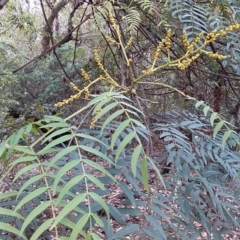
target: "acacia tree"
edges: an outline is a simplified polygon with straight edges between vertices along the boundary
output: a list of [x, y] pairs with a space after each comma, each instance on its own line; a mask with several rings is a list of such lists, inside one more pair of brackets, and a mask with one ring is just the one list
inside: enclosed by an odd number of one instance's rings
[[[131, 85], [131, 77], [125, 64], [124, 59], [120, 52], [113, 48], [107, 38], [110, 36], [116, 40], [115, 36], [106, 13], [109, 8], [113, 7], [115, 16], [120, 28], [123, 42], [133, 36], [134, 41], [127, 51], [129, 58], [133, 59], [131, 64], [135, 75], [146, 69], [160, 40], [164, 38], [169, 27], [172, 31], [171, 40], [176, 44], [171, 49], [172, 57], [178, 59], [184, 51], [182, 40], [182, 32], [185, 31], [190, 42], [203, 31], [205, 35], [210, 31], [222, 29], [239, 20], [239, 7], [237, 2], [217, 1], [212, 2], [172, 1], [170, 3], [145, 1], [121, 1], [117, 2], [99, 1], [84, 2], [74, 1], [42, 1], [36, 5], [38, 12], [43, 14], [38, 26], [42, 31], [35, 38], [42, 50], [33, 52], [34, 57], [20, 68], [14, 68], [14, 73], [21, 71], [26, 65], [40, 59], [50, 53], [54, 54], [65, 77], [70, 81], [74, 80], [59, 56], [58, 49], [64, 44], [74, 48], [75, 53], [72, 57], [72, 65], [77, 69], [81, 68], [84, 64], [74, 63], [79, 60], [76, 54], [78, 49], [89, 44], [85, 54], [87, 61], [91, 62], [93, 54], [92, 49], [97, 48], [105, 49], [101, 56], [106, 66], [111, 66], [108, 70], [118, 78], [124, 84]], [[209, 103], [216, 111], [225, 114], [238, 126], [238, 95], [236, 91], [238, 87], [238, 36], [234, 33], [229, 33], [229, 35], [209, 45], [207, 51], [222, 53], [228, 57], [223, 61], [211, 59], [207, 54], [201, 56], [190, 66], [183, 70], [175, 68], [167, 68], [155, 73], [154, 77], [190, 95]], [[147, 86], [141, 89], [141, 97], [143, 93], [148, 97], [163, 103], [154, 107], [164, 112], [180, 100], [177, 96], [163, 88], [153, 90]], [[162, 58], [158, 60], [160, 64], [167, 56], [166, 51], [162, 51]], [[180, 107], [186, 107], [186, 102], [180, 101]], [[94, 31], [93, 38], [90, 31]], [[115, 64], [109, 65], [108, 61]], [[24, 11], [21, 7], [18, 11]]]

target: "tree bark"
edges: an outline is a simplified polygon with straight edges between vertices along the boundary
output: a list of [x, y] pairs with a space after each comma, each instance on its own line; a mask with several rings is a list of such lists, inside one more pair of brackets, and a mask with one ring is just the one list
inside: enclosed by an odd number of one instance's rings
[[43, 52], [47, 51], [50, 47], [50, 42], [53, 29], [53, 23], [54, 21], [57, 17], [60, 10], [67, 5], [68, 1], [62, 0], [53, 8], [51, 13], [47, 20], [47, 22], [43, 29], [44, 29], [44, 34], [43, 38], [41, 42], [42, 46], [42, 50]]
[[0, 10], [4, 8], [3, 7], [7, 4], [9, 0], [0, 0]]

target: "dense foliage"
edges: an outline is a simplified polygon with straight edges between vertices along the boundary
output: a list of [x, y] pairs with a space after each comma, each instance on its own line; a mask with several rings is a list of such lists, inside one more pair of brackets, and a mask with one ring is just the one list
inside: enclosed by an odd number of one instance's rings
[[37, 239], [54, 236], [58, 239], [136, 239], [137, 235], [141, 239], [215, 239], [234, 238], [240, 227], [239, 148], [239, 54], [240, 6], [239, 1], [229, 0], [207, 1], [178, 0], [164, 1], [133, 0], [111, 1], [54, 1], [46, 0], [35, 3], [28, 1], [1, 1], [0, 52], [1, 83], [0, 87], [1, 127], [0, 223], [0, 239]]

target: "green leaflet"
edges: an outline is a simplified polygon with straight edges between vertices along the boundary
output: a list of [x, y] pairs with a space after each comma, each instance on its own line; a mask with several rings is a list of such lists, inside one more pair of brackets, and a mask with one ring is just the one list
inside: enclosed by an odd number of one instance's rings
[[55, 218], [53, 223], [51, 227], [51, 229], [52, 229], [57, 226], [58, 223], [68, 214], [73, 210], [82, 202], [83, 202], [86, 197], [87, 197], [88, 193], [83, 193], [78, 195], [74, 198], [74, 199], [67, 203], [65, 207], [61, 210], [57, 217]]
[[62, 199], [65, 194], [67, 195], [68, 191], [77, 184], [78, 184], [82, 181], [85, 176], [82, 174], [83, 175], [76, 176], [73, 178], [68, 182], [67, 182], [61, 190], [56, 202], [56, 204], [57, 206]]
[[124, 139], [120, 144], [117, 149], [115, 159], [115, 163], [117, 163], [119, 156], [123, 150], [127, 145], [128, 144], [130, 144], [132, 140], [136, 135], [136, 132], [134, 131], [132, 132], [130, 132]]
[[67, 172], [72, 169], [81, 162], [80, 161], [79, 159], [75, 159], [77, 160], [72, 160], [66, 164], [63, 168], [60, 169], [55, 177], [53, 188], [55, 191], [56, 189], [56, 188], [60, 181], [62, 176]]
[[37, 218], [37, 216], [46, 210], [51, 204], [50, 200], [45, 202], [41, 203], [39, 206], [35, 207], [34, 211], [33, 211], [28, 215], [23, 224], [19, 236], [22, 236], [22, 234], [26, 228], [31, 222], [33, 219]]
[[222, 139], [222, 144], [223, 150], [225, 146], [227, 141], [231, 135], [233, 131], [231, 130], [229, 130], [225, 132]]
[[40, 227], [37, 228], [31, 237], [30, 240], [38, 240], [42, 233], [48, 229], [51, 225], [53, 221], [53, 219], [51, 218], [49, 219], [48, 219], [41, 224]]
[[128, 119], [124, 121], [118, 126], [118, 127], [115, 131], [113, 135], [112, 134], [111, 143], [111, 149], [113, 149], [113, 147], [116, 141], [119, 136], [123, 131], [125, 128], [129, 126], [130, 122], [130, 120]]
[[107, 113], [109, 114], [111, 110], [117, 106], [118, 104], [118, 102], [114, 102], [110, 104], [109, 104], [102, 109], [100, 111], [96, 116], [96, 121]]
[[[4, 223], [0, 222], [0, 229], [5, 231], [8, 232], [12, 233], [16, 236], [20, 236], [20, 231], [13, 227], [9, 224]], [[24, 236], [21, 237], [26, 240], [28, 239]]]
[[74, 227], [72, 231], [69, 239], [77, 239], [79, 233], [81, 233], [83, 228], [86, 224], [90, 218], [91, 216], [91, 214], [89, 213], [87, 213], [83, 215], [78, 221]]
[[141, 169], [142, 177], [143, 184], [147, 192], [149, 193], [150, 189], [149, 190], [148, 177], [148, 171], [147, 162], [147, 158], [145, 158], [147, 157], [143, 158], [141, 165]]
[[136, 177], [136, 172], [137, 164], [139, 160], [140, 155], [142, 151], [142, 145], [139, 144], [134, 150], [132, 155], [131, 166], [131, 167], [134, 177]]
[[121, 109], [117, 111], [112, 114], [106, 119], [102, 125], [100, 134], [101, 136], [103, 132], [107, 125], [114, 119], [122, 114], [123, 114], [124, 110], [122, 109]]
[[217, 134], [223, 126], [225, 122], [224, 121], [220, 121], [220, 123], [219, 121], [215, 127], [214, 126], [213, 138], [215, 139]]
[[47, 191], [47, 187], [45, 186], [46, 187], [42, 187], [38, 188], [31, 192], [22, 199], [17, 206], [16, 206], [14, 211], [17, 211], [19, 209], [25, 204], [29, 202], [33, 199], [37, 197], [46, 191]]

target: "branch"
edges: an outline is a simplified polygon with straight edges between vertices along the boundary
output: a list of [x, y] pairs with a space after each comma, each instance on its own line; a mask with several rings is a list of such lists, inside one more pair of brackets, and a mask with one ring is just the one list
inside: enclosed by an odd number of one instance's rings
[[47, 20], [47, 22], [43, 29], [43, 38], [41, 42], [42, 46], [42, 51], [44, 52], [50, 48], [50, 42], [52, 33], [53, 25], [54, 20], [56, 19], [60, 10], [67, 5], [68, 1], [62, 0], [53, 8], [51, 13]]
[[87, 14], [89, 15], [86, 15], [86, 18], [69, 32], [58, 42], [44, 52], [43, 52], [35, 57], [31, 60], [19, 68], [13, 71], [13, 75], [14, 74], [21, 70], [33, 62], [41, 58], [54, 50], [58, 47], [59, 47], [65, 43], [69, 41], [69, 35], [70, 37], [72, 33], [82, 24], [90, 18], [91, 14]]

